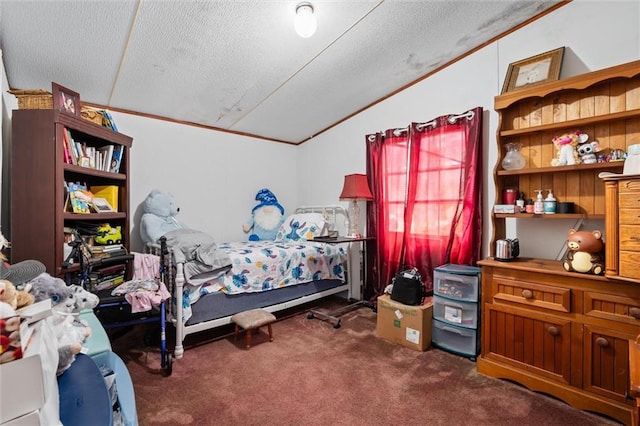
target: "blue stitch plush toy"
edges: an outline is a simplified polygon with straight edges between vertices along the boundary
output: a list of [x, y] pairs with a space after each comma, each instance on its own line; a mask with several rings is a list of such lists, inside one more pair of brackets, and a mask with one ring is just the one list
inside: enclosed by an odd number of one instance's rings
[[141, 218], [140, 229], [141, 238], [144, 243], [157, 243], [160, 237], [172, 230], [188, 227], [174, 219], [180, 210], [171, 194], [154, 189], [148, 195], [144, 201], [143, 206], [144, 213]]
[[284, 221], [284, 208], [279, 204], [277, 199], [273, 193], [267, 188], [260, 189], [255, 198], [260, 203], [252, 209], [252, 216], [243, 226], [244, 233], [250, 233], [249, 237], [249, 241], [269, 240], [274, 240], [280, 227]]

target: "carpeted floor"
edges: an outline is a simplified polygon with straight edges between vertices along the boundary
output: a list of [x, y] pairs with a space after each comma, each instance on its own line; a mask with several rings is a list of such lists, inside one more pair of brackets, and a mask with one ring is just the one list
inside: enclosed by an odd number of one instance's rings
[[[213, 332], [203, 332], [187, 338], [185, 356], [173, 363], [173, 375], [166, 377], [160, 366], [160, 346], [147, 346], [145, 336], [154, 326], [140, 325], [126, 332], [112, 335], [113, 348], [126, 362], [134, 384], [139, 422], [143, 425], [376, 425], [392, 424], [449, 425], [612, 425], [619, 424], [604, 417], [576, 410], [556, 399], [532, 392], [516, 384], [479, 375], [474, 361], [433, 348], [419, 352], [376, 338], [376, 314], [367, 307], [342, 315], [342, 327], [336, 330], [328, 323], [315, 319], [307, 319], [306, 311], [288, 312], [273, 325], [275, 341], [269, 342], [265, 329], [253, 337], [253, 348], [244, 350], [244, 339], [233, 340], [232, 327], [223, 327]], [[335, 307], [337, 302], [331, 299], [322, 303], [324, 307]]]

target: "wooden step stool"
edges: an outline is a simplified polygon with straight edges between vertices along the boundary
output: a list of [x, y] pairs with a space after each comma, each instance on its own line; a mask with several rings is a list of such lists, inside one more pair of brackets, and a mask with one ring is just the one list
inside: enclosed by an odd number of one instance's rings
[[231, 321], [235, 323], [235, 327], [234, 338], [237, 339], [240, 328], [244, 329], [246, 334], [246, 347], [248, 350], [251, 346], [251, 335], [253, 330], [259, 331], [260, 326], [268, 325], [269, 341], [273, 341], [272, 323], [275, 322], [276, 318], [273, 314], [263, 309], [253, 309], [235, 314], [231, 317]]

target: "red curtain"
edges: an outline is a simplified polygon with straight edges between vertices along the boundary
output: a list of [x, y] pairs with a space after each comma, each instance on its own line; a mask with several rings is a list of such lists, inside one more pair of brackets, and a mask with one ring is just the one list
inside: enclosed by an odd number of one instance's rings
[[367, 175], [375, 198], [367, 213], [367, 234], [376, 237], [377, 257], [373, 270], [375, 288], [364, 296], [373, 298], [382, 293], [393, 277], [401, 268], [416, 267], [421, 274], [426, 287], [432, 289], [433, 268], [446, 263], [474, 265], [481, 253], [482, 207], [482, 108], [478, 107], [462, 114], [442, 116], [425, 123], [413, 123], [406, 129], [393, 129], [367, 136]]

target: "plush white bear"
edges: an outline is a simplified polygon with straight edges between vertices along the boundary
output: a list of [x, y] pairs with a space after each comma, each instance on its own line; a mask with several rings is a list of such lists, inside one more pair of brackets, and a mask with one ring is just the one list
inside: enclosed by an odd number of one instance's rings
[[71, 312], [78, 313], [86, 309], [94, 309], [99, 303], [99, 298], [97, 295], [86, 290], [82, 286], [76, 285], [69, 286], [72, 292], [74, 303], [74, 308]]
[[85, 290], [79, 286], [67, 286], [62, 279], [52, 276], [45, 272], [25, 284], [25, 290], [32, 294], [37, 302], [49, 298], [52, 302], [52, 315], [46, 318], [51, 325], [58, 343], [58, 351], [59, 359], [56, 374], [60, 375], [69, 368], [82, 348], [82, 345], [91, 333], [91, 328], [77, 320], [78, 307], [95, 307], [100, 299], [96, 297], [87, 297]]
[[170, 231], [182, 228], [187, 228], [185, 225], [177, 221], [175, 217], [180, 210], [171, 194], [154, 189], [148, 195], [143, 204], [143, 214], [141, 218], [140, 229], [141, 238], [144, 243], [157, 243], [160, 237]]

